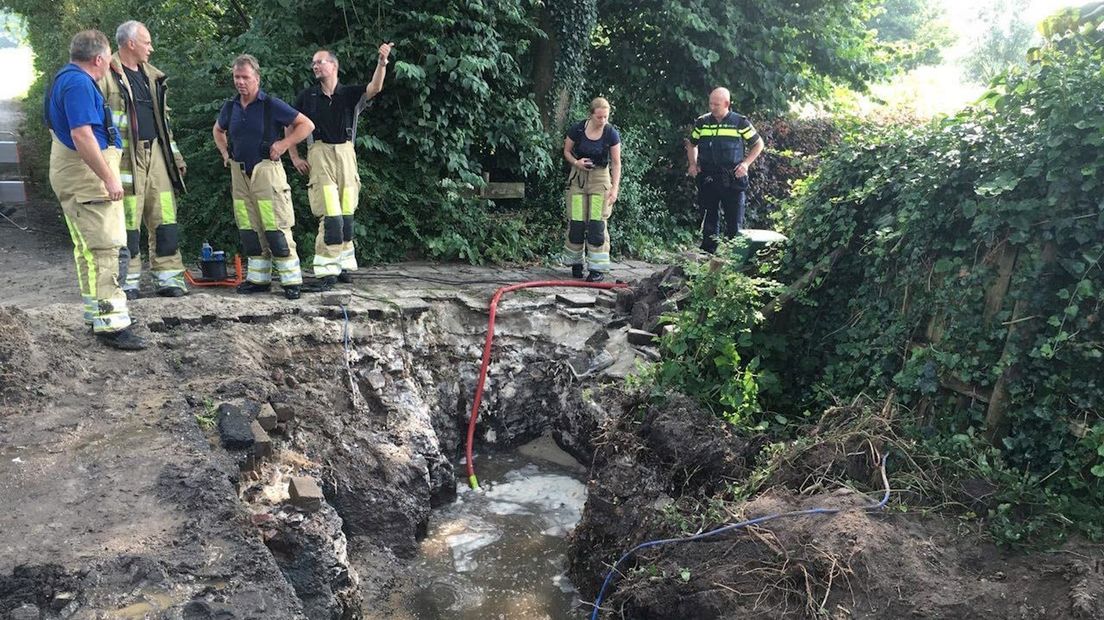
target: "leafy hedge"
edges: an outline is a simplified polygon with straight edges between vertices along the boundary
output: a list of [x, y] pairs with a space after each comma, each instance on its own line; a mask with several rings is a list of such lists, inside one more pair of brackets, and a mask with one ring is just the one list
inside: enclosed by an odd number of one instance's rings
[[[250, 52], [261, 60], [263, 88], [288, 100], [311, 79], [307, 60], [318, 45], [333, 48], [340, 60], [344, 80], [369, 80], [380, 40], [396, 43], [384, 90], [361, 120], [358, 143], [363, 189], [355, 227], [359, 259], [371, 263], [417, 256], [472, 261], [534, 261], [556, 255], [562, 242], [561, 128], [543, 125], [550, 97], [569, 106], [568, 120], [583, 118], [582, 102], [603, 93], [615, 103], [614, 121], [625, 133], [625, 184], [613, 219], [614, 253], [648, 255], [690, 237], [698, 219], [690, 203], [681, 140], [696, 111], [704, 110], [708, 89], [719, 82], [733, 86], [738, 110], [777, 110], [791, 100], [821, 96], [832, 82], [856, 82], [879, 71], [880, 53], [860, 24], [870, 15], [875, 0], [815, 3], [811, 10], [778, 0], [741, 8], [716, 0], [688, 6], [669, 0], [649, 0], [654, 12], [626, 0], [580, 0], [560, 6], [534, 0], [409, 0], [371, 5], [321, 0], [116, 0], [76, 1], [0, 0], [0, 5], [25, 16], [38, 70], [47, 78], [64, 62], [69, 37], [77, 30], [94, 26], [111, 35], [119, 22], [134, 17], [150, 26], [155, 46], [152, 62], [168, 73], [177, 136], [189, 164], [188, 194], [181, 199], [182, 247], [195, 251], [204, 239], [229, 250], [238, 247], [229, 205], [229, 182], [211, 142], [210, 129], [218, 108], [233, 92], [228, 65], [237, 53]], [[485, 172], [494, 180], [526, 181], [528, 199], [494, 204], [477, 197]], [[307, 255], [313, 246], [313, 223], [301, 180], [294, 180], [299, 248]], [[28, 114], [28, 132], [42, 154], [49, 150], [37, 114]], [[545, 98], [536, 95], [541, 72], [551, 72], [553, 83]], [[28, 109], [36, 109], [42, 93], [41, 80], [30, 96]], [[555, 54], [537, 54], [551, 40]], [[810, 48], [794, 45], [798, 40], [815, 42]]]
[[[942, 474], [952, 480], [985, 479], [996, 489], [985, 503], [994, 534], [1007, 542], [1061, 539], [1073, 528], [1099, 539], [1104, 533], [1104, 402], [1102, 306], [1104, 299], [1104, 120], [1102, 53], [1094, 28], [1067, 21], [1091, 36], [1062, 36], [1066, 29], [1056, 28], [1052, 43], [1036, 53], [1030, 68], [1004, 76], [977, 105], [957, 115], [917, 127], [871, 128], [853, 133], [823, 158], [783, 217], [791, 239], [783, 253], [765, 269], [771, 277], [801, 289], [796, 298], [768, 317], [750, 311], [765, 307], [769, 296], [730, 266], [695, 282], [689, 301], [709, 311], [676, 316], [679, 330], [664, 340], [678, 370], [666, 383], [691, 389], [717, 411], [777, 438], [791, 437], [812, 411], [864, 394], [884, 398], [891, 394], [913, 412], [907, 430], [920, 449], [949, 467]], [[718, 281], [743, 294], [730, 305], [704, 305]], [[712, 326], [728, 325], [727, 333], [713, 334]], [[741, 398], [758, 398], [751, 409]]]

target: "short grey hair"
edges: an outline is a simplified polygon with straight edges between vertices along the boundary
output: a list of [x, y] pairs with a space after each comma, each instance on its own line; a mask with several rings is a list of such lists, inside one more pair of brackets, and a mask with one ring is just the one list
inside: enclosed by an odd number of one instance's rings
[[105, 34], [98, 30], [93, 29], [79, 32], [72, 37], [69, 48], [70, 60], [74, 62], [92, 62], [98, 55], [110, 55], [111, 51], [110, 44]]
[[232, 64], [232, 68], [236, 69], [247, 66], [252, 68], [256, 75], [260, 76], [260, 69], [258, 60], [250, 54], [241, 54], [235, 58]]
[[139, 29], [144, 27], [144, 24], [135, 20], [129, 20], [119, 25], [115, 34], [115, 38], [118, 46], [122, 48], [127, 42], [136, 39]]
[[325, 53], [330, 61], [335, 65], [339, 67], [339, 62], [337, 57], [333, 51], [329, 49], [325, 48], [320, 48], [314, 53]]

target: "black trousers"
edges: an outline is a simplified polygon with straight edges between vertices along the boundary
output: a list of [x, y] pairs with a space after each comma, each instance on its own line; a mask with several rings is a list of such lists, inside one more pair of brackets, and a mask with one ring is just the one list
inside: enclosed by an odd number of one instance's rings
[[722, 208], [724, 215], [724, 239], [733, 238], [742, 229], [746, 202], [746, 191], [748, 187], [748, 176], [736, 178], [730, 170], [710, 173], [703, 171], [696, 176], [697, 190], [697, 201], [699, 210], [703, 215], [701, 249], [710, 253], [715, 252], [720, 238], [720, 216]]

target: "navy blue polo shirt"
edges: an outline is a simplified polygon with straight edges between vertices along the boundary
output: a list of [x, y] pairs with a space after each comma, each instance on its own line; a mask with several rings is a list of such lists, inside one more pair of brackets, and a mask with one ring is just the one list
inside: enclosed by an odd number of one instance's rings
[[[104, 96], [91, 76], [77, 65], [70, 63], [55, 76], [51, 90], [48, 111], [50, 124], [58, 140], [72, 150], [77, 150], [70, 134], [72, 130], [87, 125], [91, 127], [101, 150], [108, 148], [108, 132], [104, 125]], [[116, 135], [115, 147], [122, 148], [121, 135]]]
[[608, 123], [604, 126], [602, 136], [597, 140], [592, 140], [586, 136], [586, 119], [571, 126], [566, 132], [566, 136], [572, 140], [574, 145], [572, 154], [577, 158], [587, 158], [591, 159], [596, 168], [608, 167], [610, 159], [609, 154], [611, 147], [620, 144], [621, 140], [619, 132], [613, 125]]
[[267, 138], [271, 143], [284, 138], [283, 129], [293, 123], [299, 112], [283, 101], [260, 90], [256, 98], [243, 110], [238, 96], [222, 108], [217, 122], [220, 129], [228, 132], [232, 151], [231, 155], [234, 160], [243, 163], [246, 174], [251, 174], [254, 167], [263, 160], [268, 158], [268, 152], [262, 153], [260, 147], [265, 138], [265, 132], [263, 127], [264, 115], [264, 101], [268, 99], [270, 107], [270, 126]]

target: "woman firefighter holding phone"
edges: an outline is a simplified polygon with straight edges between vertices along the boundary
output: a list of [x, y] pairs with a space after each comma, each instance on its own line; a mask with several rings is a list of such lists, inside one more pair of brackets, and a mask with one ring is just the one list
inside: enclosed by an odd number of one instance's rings
[[563, 262], [572, 267], [572, 277], [583, 278], [584, 260], [588, 271], [586, 280], [590, 282], [602, 281], [610, 267], [610, 240], [606, 224], [618, 195], [621, 172], [620, 137], [618, 130], [609, 122], [610, 104], [606, 99], [599, 97], [591, 100], [589, 117], [571, 126], [566, 133], [563, 150], [564, 158], [571, 167], [566, 194], [568, 225]]

